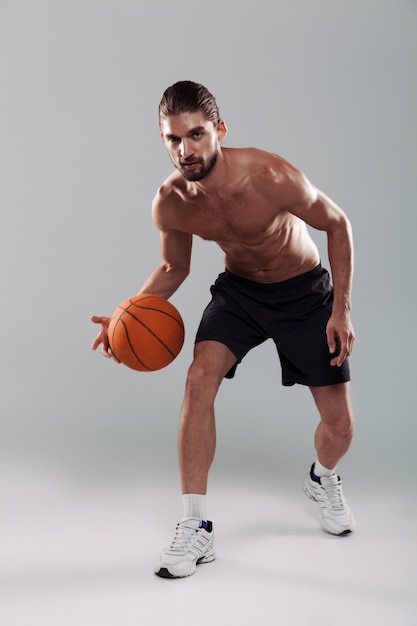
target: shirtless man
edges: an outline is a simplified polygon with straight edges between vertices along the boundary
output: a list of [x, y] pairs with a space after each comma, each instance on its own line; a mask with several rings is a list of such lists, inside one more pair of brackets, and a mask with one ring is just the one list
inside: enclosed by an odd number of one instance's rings
[[[283, 385], [301, 384], [309, 386], [321, 419], [314, 438], [317, 455], [303, 486], [306, 495], [319, 504], [324, 530], [336, 535], [348, 534], [354, 530], [354, 518], [343, 495], [340, 478], [335, 471], [338, 461], [347, 452], [353, 436], [353, 419], [349, 396], [349, 369], [347, 357], [351, 354], [354, 334], [350, 319], [353, 254], [351, 228], [345, 213], [297, 169], [279, 156], [253, 148], [235, 149], [220, 146], [228, 131], [220, 116], [215, 99], [204, 86], [188, 81], [182, 81], [166, 89], [159, 107], [160, 134], [176, 169], [159, 188], [153, 202], [153, 218], [160, 231], [162, 262], [145, 281], [139, 293], [149, 293], [169, 299], [189, 274], [193, 234], [215, 241], [224, 253], [225, 270], [211, 288], [212, 300], [204, 312], [197, 334], [193, 361], [189, 369], [179, 425], [179, 460], [185, 515], [178, 525], [172, 544], [161, 554], [155, 573], [162, 577], [177, 578], [194, 574], [197, 564], [214, 560], [214, 531], [205, 511], [208, 473], [215, 454], [214, 398], [224, 377], [232, 378], [237, 365], [249, 350], [271, 337], [276, 344], [282, 367]], [[321, 266], [318, 250], [308, 233], [306, 224], [326, 232], [333, 287], [327, 271]], [[106, 357], [111, 357], [107, 334], [109, 318], [92, 316], [92, 321], [102, 326], [91, 347], [100, 349]]]

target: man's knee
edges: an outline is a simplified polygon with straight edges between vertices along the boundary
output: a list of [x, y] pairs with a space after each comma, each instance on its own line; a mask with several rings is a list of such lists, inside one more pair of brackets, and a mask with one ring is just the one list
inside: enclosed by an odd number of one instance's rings
[[322, 422], [335, 434], [346, 439], [352, 439], [354, 432], [354, 420], [347, 383], [339, 385], [317, 388], [311, 388], [312, 393], [321, 417]]
[[342, 440], [349, 442], [353, 439], [355, 427], [353, 416], [349, 407], [341, 407], [335, 413], [329, 416], [322, 416], [322, 421], [330, 432], [335, 436]]
[[336, 436], [343, 440], [348, 441], [352, 440], [354, 433], [354, 424], [353, 420], [348, 417], [343, 418], [345, 419], [340, 419], [333, 422], [330, 426]]
[[219, 384], [236, 361], [236, 357], [232, 353], [226, 346], [218, 342], [212, 341], [205, 341], [196, 344], [194, 351], [194, 359], [189, 369], [188, 376], [190, 379], [217, 380]]
[[187, 396], [210, 397], [214, 398], [225, 375], [236, 359], [226, 347], [216, 342], [200, 342], [195, 348], [193, 361], [190, 366], [187, 374], [186, 391]]
[[208, 387], [218, 389], [223, 379], [223, 372], [219, 369], [211, 366], [202, 359], [193, 359], [192, 363], [190, 366], [187, 375], [187, 387], [199, 387], [201, 390]]

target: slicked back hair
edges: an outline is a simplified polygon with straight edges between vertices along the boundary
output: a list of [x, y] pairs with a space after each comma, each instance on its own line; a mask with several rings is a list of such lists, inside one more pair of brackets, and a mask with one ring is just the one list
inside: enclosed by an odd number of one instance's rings
[[166, 89], [160, 102], [159, 107], [159, 124], [161, 128], [163, 118], [172, 115], [178, 115], [184, 113], [202, 111], [208, 121], [212, 121], [216, 128], [221, 120], [218, 107], [214, 96], [209, 92], [207, 88], [200, 84], [192, 81], [179, 81]]

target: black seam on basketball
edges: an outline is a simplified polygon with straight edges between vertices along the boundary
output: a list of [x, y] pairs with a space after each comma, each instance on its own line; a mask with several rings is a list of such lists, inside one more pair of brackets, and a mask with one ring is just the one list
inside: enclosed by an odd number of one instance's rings
[[[125, 308], [120, 307], [123, 313], [127, 313], [136, 319], [134, 320], [141, 321], [140, 319], [135, 316], [131, 310], [132, 307], [148, 311], [154, 311], [166, 316], [177, 323], [182, 329], [184, 335], [184, 328], [183, 321], [178, 319], [177, 317], [169, 313], [170, 312], [163, 311], [155, 307], [144, 307], [137, 304], [133, 302], [129, 302], [131, 303]], [[117, 316], [119, 317], [122, 315], [121, 313]]]
[[[131, 303], [131, 307], [132, 306], [136, 308], [145, 310], [150, 311], [154, 311], [166, 316], [173, 320], [182, 328], [183, 328], [183, 323], [176, 317], [170, 313], [159, 309], [155, 307], [146, 307], [136, 303]], [[128, 313], [140, 321], [138, 318], [136, 318], [130, 310], [130, 306], [126, 309], [123, 310]]]
[[[129, 299], [129, 304], [125, 307], [119, 306], [119, 308], [122, 308], [122, 311], [128, 313], [134, 317], [137, 321], [141, 321], [134, 316], [130, 310], [133, 307], [140, 309], [151, 311], [155, 311], [168, 317], [173, 320], [184, 330], [184, 327], [182, 319], [179, 320], [176, 316], [166, 311], [159, 309], [158, 307], [144, 306], [141, 304], [146, 300], [156, 298], [152, 294], [140, 296], [140, 302], [135, 302], [133, 297]], [[164, 300], [167, 304], [175, 309], [167, 300]]]
[[125, 330], [127, 342], [133, 354], [137, 360], [146, 370], [151, 371], [153, 370], [147, 365], [143, 362], [137, 354], [130, 340], [126, 325], [123, 320], [119, 319], [118, 322], [121, 323]]
[[[111, 340], [109, 336], [109, 342], [110, 346], [114, 345], [113, 344], [113, 340], [115, 335], [115, 329], [117, 325], [117, 323], [116, 323], [113, 328]], [[111, 352], [114, 357], [119, 361], [120, 361], [119, 357], [117, 355], [116, 351], [111, 347]]]
[[[177, 356], [161, 339], [151, 328], [140, 319], [133, 315], [132, 312], [128, 309], [126, 309], [125, 312], [135, 319], [138, 322], [168, 351], [170, 355], [174, 358]], [[151, 309], [159, 312], [163, 313], [157, 309]], [[130, 342], [129, 340], [129, 344], [130, 346]], [[168, 316], [171, 317], [173, 316]], [[176, 318], [171, 318], [174, 319]]]

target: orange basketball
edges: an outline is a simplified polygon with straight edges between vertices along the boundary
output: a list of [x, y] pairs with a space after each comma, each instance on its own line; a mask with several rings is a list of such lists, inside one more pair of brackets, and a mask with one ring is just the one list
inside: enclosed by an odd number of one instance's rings
[[108, 330], [108, 337], [111, 350], [116, 359], [128, 367], [140, 371], [154, 371], [162, 369], [171, 363], [178, 355], [183, 345], [184, 339], [184, 325], [180, 313], [171, 303], [160, 297], [148, 294], [140, 294], [127, 299], [117, 307], [111, 318]]

